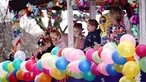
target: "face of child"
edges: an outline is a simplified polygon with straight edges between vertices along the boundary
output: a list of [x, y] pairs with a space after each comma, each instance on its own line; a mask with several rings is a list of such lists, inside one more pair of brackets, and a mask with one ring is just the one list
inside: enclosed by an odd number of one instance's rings
[[59, 36], [55, 33], [50, 33], [50, 36], [52, 40], [53, 44], [54, 44], [59, 40], [60, 36]]
[[51, 47], [51, 43], [49, 42], [45, 42], [46, 49], [50, 47]]
[[93, 32], [94, 31], [96, 27], [91, 25], [88, 23], [87, 24], [87, 28], [88, 32]]
[[73, 31], [74, 37], [79, 37], [81, 35], [82, 31], [82, 30], [77, 28], [73, 28]]

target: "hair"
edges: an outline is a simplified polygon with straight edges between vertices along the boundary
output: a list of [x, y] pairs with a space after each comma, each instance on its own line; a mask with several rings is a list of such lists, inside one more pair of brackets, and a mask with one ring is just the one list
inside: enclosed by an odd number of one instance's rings
[[103, 14], [100, 18], [101, 21], [101, 18], [105, 18], [103, 19], [107, 20], [105, 16]]
[[73, 27], [75, 28], [79, 28], [79, 29], [83, 30], [82, 25], [82, 23], [75, 23]]
[[117, 7], [113, 8], [112, 7], [109, 11], [109, 16], [116, 20], [116, 22], [119, 22], [123, 20], [124, 14], [123, 10], [121, 8]]
[[99, 24], [95, 19], [89, 19], [88, 22], [89, 24], [96, 27], [97, 28]]

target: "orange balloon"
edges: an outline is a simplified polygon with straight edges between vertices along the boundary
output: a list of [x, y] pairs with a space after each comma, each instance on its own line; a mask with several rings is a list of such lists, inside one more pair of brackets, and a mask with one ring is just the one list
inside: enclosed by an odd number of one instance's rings
[[126, 61], [135, 61], [134, 56], [132, 56], [127, 58], [126, 57]]
[[18, 70], [16, 73], [16, 76], [18, 80], [23, 80], [22, 73], [23, 75], [23, 71], [22, 70]]
[[52, 81], [52, 77], [51, 76], [46, 74], [42, 72], [39, 76], [39, 82], [51, 82]]

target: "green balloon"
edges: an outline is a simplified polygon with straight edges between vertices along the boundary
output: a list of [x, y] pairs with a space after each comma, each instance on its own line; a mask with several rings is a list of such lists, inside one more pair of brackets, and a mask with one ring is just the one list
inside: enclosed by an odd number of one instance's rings
[[140, 59], [139, 64], [142, 71], [146, 73], [146, 57], [144, 57]]
[[97, 64], [102, 62], [101, 58], [98, 56], [98, 51], [95, 51], [92, 56], [94, 62], [98, 63]]
[[117, 49], [117, 47], [116, 43], [112, 42], [109, 42], [105, 44], [103, 48], [104, 49], [110, 48], [115, 49]]
[[76, 78], [77, 79], [81, 79], [82, 77], [82, 73], [80, 72], [78, 73], [72, 72], [72, 77]]
[[122, 73], [123, 65], [114, 64], [114, 67], [117, 72]]
[[94, 75], [89, 71], [90, 72], [84, 72], [83, 74], [83, 78], [87, 81], [93, 81], [94, 80], [96, 76]]

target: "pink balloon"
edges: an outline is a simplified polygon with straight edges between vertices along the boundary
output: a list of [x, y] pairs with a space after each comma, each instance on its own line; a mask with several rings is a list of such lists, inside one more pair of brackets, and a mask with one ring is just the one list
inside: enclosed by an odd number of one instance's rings
[[36, 63], [32, 65], [32, 72], [36, 75], [40, 74], [42, 71], [40, 70], [39, 69], [37, 65], [37, 63]]
[[49, 57], [46, 57], [41, 60], [42, 66], [43, 68], [48, 69], [50, 68], [47, 63], [48, 60], [49, 62]]
[[85, 56], [84, 52], [82, 50], [78, 49], [74, 49], [71, 53], [70, 55], [69, 62], [75, 61], [79, 60], [81, 56]]
[[66, 48], [65, 47], [64, 56], [69, 62], [71, 60], [71, 56], [70, 58], [71, 52], [76, 48]]
[[103, 49], [102, 54], [101, 52], [101, 57], [102, 61], [108, 64], [113, 64], [114, 62], [112, 59], [112, 57], [113, 49], [110, 49], [106, 48], [108, 49]]
[[146, 45], [142, 44], [139, 44], [136, 48], [136, 53], [139, 57], [143, 57], [146, 56]]
[[93, 48], [91, 48], [87, 50], [86, 53], [86, 57], [89, 62], [93, 62], [92, 54], [93, 56], [93, 54], [96, 50]]
[[106, 76], [110, 76], [109, 75], [106, 70], [106, 66], [107, 64], [103, 62], [98, 65], [98, 69], [101, 71], [99, 72]]
[[98, 69], [98, 64], [94, 63], [92, 63], [91, 68], [92, 75], [93, 74], [96, 76], [102, 75], [101, 74]]
[[120, 39], [120, 42], [122, 42], [126, 40], [130, 41], [131, 42], [136, 46], [136, 41], [133, 35], [129, 34], [127, 34], [123, 35]]
[[80, 61], [74, 61], [70, 63], [69, 62], [68, 68], [72, 71], [70, 72], [75, 72], [78, 73], [82, 71], [80, 71], [78, 66]]

